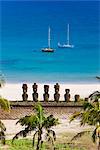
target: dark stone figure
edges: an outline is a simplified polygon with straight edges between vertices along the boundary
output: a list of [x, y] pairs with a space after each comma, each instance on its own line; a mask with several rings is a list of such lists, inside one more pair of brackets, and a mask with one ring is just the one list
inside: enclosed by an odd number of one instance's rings
[[84, 100], [88, 102], [88, 98], [84, 98], [86, 99]]
[[75, 98], [75, 102], [79, 102], [80, 99], [80, 95], [77, 95], [77, 94], [73, 97]]
[[23, 90], [23, 92], [22, 97], [23, 101], [27, 101], [28, 97], [27, 90], [28, 86], [27, 88], [27, 84], [23, 84], [22, 88]]
[[57, 82], [55, 86], [54, 84], [55, 92], [54, 97], [54, 101], [58, 102], [60, 97], [59, 90], [60, 87], [58, 83]]
[[71, 89], [65, 89], [65, 93], [64, 98], [66, 102], [69, 102], [70, 100], [70, 92], [69, 94], [70, 90]]
[[38, 100], [38, 95], [37, 90], [38, 86], [35, 82], [33, 86], [32, 85], [33, 91], [33, 95], [32, 93], [33, 101], [37, 102]]
[[43, 97], [45, 102], [48, 102], [49, 100], [49, 93], [48, 95], [49, 89], [49, 85], [44, 85], [44, 92]]

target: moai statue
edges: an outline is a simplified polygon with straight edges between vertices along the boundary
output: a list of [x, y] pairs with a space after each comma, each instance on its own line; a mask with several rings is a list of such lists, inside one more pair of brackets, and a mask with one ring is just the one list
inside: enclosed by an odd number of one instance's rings
[[49, 85], [44, 85], [44, 92], [43, 97], [45, 102], [48, 102], [49, 100], [49, 93], [48, 95], [49, 89]]
[[65, 89], [65, 93], [64, 98], [66, 102], [69, 102], [70, 100], [70, 92], [69, 94], [70, 90], [71, 89]]
[[60, 87], [58, 83], [57, 82], [55, 86], [54, 84], [55, 92], [54, 97], [54, 101], [58, 102], [60, 97], [59, 90]]
[[38, 86], [35, 82], [33, 86], [32, 85], [33, 91], [33, 95], [32, 93], [33, 101], [37, 102], [38, 100], [38, 95], [37, 90]]
[[27, 88], [27, 84], [23, 84], [22, 88], [23, 90], [23, 92], [22, 97], [23, 101], [27, 101], [28, 97], [27, 90], [28, 86]]
[[77, 95], [77, 94], [73, 97], [75, 98], [75, 102], [79, 102], [80, 100], [80, 95]]

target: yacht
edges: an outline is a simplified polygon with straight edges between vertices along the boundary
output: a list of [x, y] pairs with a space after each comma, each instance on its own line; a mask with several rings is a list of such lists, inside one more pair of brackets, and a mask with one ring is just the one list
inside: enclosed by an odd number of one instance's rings
[[58, 47], [61, 48], [73, 48], [75, 46], [71, 44], [70, 45], [69, 38], [70, 34], [69, 33], [69, 23], [67, 26], [67, 42], [64, 44], [60, 44], [62, 43], [58, 42]]
[[48, 47], [44, 48], [42, 48], [42, 52], [54, 52], [54, 49], [50, 47], [50, 40], [51, 42], [50, 34], [51, 30], [49, 26], [48, 31]]

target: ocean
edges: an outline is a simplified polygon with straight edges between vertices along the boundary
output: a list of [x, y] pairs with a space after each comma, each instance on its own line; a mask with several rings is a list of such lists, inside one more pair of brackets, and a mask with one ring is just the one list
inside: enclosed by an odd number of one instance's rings
[[[88, 83], [98, 82], [95, 76], [100, 76], [100, 21], [99, 17], [100, 13], [100, 1], [27, 1], [16, 1], [18, 0], [10, 1], [5, 1], [1, 0], [0, 3], [1, 10], [0, 19], [0, 24], [1, 28], [0, 32], [0, 69], [5, 78], [6, 82], [14, 83], [25, 82], [41, 82], [39, 83], [48, 82], [84, 83]], [[57, 42], [66, 43], [67, 37], [67, 24], [71, 25], [70, 26], [70, 44], [74, 44], [74, 48], [70, 49], [64, 48], [58, 48]], [[49, 25], [51, 29], [51, 47], [55, 49], [54, 53], [44, 53], [40, 50], [44, 47], [48, 46], [48, 29]]]

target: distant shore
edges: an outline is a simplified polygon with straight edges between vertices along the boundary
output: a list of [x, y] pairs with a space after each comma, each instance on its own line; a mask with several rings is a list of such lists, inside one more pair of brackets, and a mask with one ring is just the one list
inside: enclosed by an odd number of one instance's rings
[[[89, 96], [89, 95], [95, 91], [100, 90], [100, 86], [99, 83], [95, 83], [79, 84], [80, 83], [76, 84], [62, 83], [60, 84], [59, 82], [60, 88], [60, 92], [59, 90], [60, 96], [60, 100], [64, 100], [65, 89], [70, 89], [71, 99], [72, 100], [74, 100], [74, 96], [75, 94], [79, 94], [80, 96], [80, 98], [84, 98]], [[9, 100], [22, 100], [22, 84], [24, 83], [6, 83], [5, 86], [0, 89], [1, 96]], [[44, 86], [44, 84], [50, 85], [49, 86], [49, 97], [50, 95], [49, 99], [52, 100], [54, 99], [54, 87], [55, 83], [41, 83], [37, 83], [38, 87], [38, 91], [37, 91], [39, 94], [39, 100], [43, 100]], [[32, 87], [33, 83], [27, 83], [28, 89], [28, 93], [27, 91], [28, 96], [28, 100], [32, 100], [32, 95], [33, 91]]]

